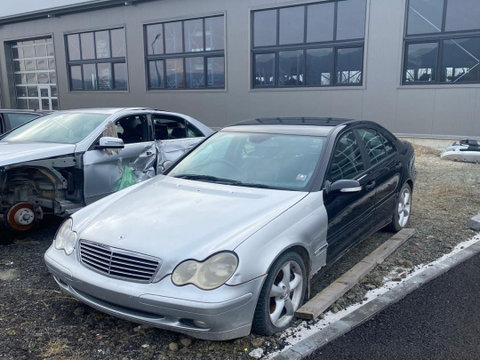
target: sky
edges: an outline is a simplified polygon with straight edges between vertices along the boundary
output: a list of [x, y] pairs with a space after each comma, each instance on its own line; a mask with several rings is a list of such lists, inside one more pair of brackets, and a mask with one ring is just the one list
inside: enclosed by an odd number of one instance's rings
[[0, 17], [2, 17], [40, 10], [73, 4], [91, 1], [92, 0], [0, 0]]

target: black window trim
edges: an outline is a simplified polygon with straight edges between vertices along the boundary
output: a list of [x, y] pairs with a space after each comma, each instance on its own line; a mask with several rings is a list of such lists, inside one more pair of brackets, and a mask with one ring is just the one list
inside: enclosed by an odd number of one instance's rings
[[[442, 81], [443, 59], [443, 53], [444, 41], [451, 40], [469, 38], [480, 38], [480, 27], [476, 29], [449, 31], [445, 31], [448, 2], [453, 0], [444, 0], [442, 14], [442, 20], [441, 31], [428, 33], [414, 34], [408, 34], [408, 16], [411, 0], [407, 0], [404, 15], [404, 32], [401, 83], [401, 87], [418, 86], [461, 86], [479, 84], [480, 80], [476, 81], [468, 81], [457, 83]], [[433, 72], [434, 78], [430, 82], [418, 81], [406, 81], [406, 67], [408, 63], [408, 55], [407, 48], [411, 44], [434, 43], [438, 43], [437, 53], [435, 65]]]
[[[365, 172], [369, 172], [374, 168], [393, 158], [398, 155], [398, 150], [396, 146], [388, 136], [386, 136], [384, 132], [377, 128], [373, 127], [361, 126], [357, 126], [352, 129], [354, 132], [362, 152], [362, 156], [364, 157], [365, 167]], [[394, 151], [390, 154], [387, 154], [386, 156], [376, 163], [372, 164], [370, 157], [369, 157], [365, 141], [364, 141], [359, 132], [359, 130], [364, 130], [368, 131], [369, 130], [374, 132], [378, 134], [383, 138], [388, 141], [389, 141]]]
[[[144, 23], [143, 29], [145, 72], [146, 91], [176, 91], [221, 90], [225, 91], [227, 82], [225, 49], [226, 33], [226, 28], [225, 23], [226, 17], [225, 13], [219, 13], [217, 14], [202, 16], [159, 21]], [[214, 18], [217, 17], [223, 17], [224, 42], [222, 50], [214, 50], [206, 51], [206, 35], [205, 20], [209, 18]], [[202, 20], [203, 26], [203, 51], [185, 52], [185, 44], [184, 23], [191, 20]], [[165, 53], [165, 36], [164, 25], [170, 23], [175, 23], [180, 21], [182, 32], [182, 44], [183, 52], [177, 53]], [[194, 58], [199, 57], [203, 58], [204, 67], [203, 71], [205, 80], [203, 87], [187, 87], [186, 68], [186, 58]], [[166, 59], [181, 59], [183, 66], [183, 74], [182, 78], [184, 86], [183, 88], [171, 88], [167, 86], [166, 77]], [[208, 59], [215, 57], [223, 57], [224, 65], [224, 87], [217, 86], [213, 87], [208, 87], [208, 69], [207, 65]], [[163, 54], [148, 54], [148, 48], [147, 27], [152, 25], [162, 25]], [[163, 87], [151, 87], [149, 76], [149, 61], [163, 61], [162, 67], [164, 80]]]
[[[251, 73], [250, 86], [251, 90], [272, 89], [306, 89], [344, 87], [353, 88], [364, 87], [365, 71], [365, 47], [367, 31], [368, 11], [368, 4], [369, 0], [366, 0], [364, 32], [364, 37], [340, 40], [337, 39], [338, 3], [345, 0], [336, 0], [318, 1], [309, 3], [254, 9], [250, 11], [250, 53]], [[334, 3], [333, 34], [333, 40], [318, 42], [307, 42], [308, 10], [308, 6], [328, 3]], [[329, 48], [333, 49], [332, 79], [330, 85], [308, 85], [306, 80], [308, 76], [306, 50], [317, 49], [322, 49]], [[362, 62], [361, 81], [358, 83], [343, 83], [337, 81], [337, 48], [362, 48]], [[297, 7], [304, 6], [304, 30], [302, 43], [286, 44], [280, 44], [280, 10], [286, 8]], [[303, 50], [303, 66], [305, 79], [303, 85], [280, 85], [278, 80], [279, 74], [279, 52], [294, 50]], [[254, 40], [254, 14], [257, 12], [275, 10], [276, 12], [276, 44], [272, 45], [255, 47]], [[274, 59], [274, 83], [271, 85], [259, 85], [255, 84], [256, 65], [255, 58], [256, 54], [271, 54], [275, 54]]]
[[[66, 57], [66, 61], [68, 80], [69, 91], [72, 92], [123, 92], [128, 92], [129, 90], [128, 68], [127, 63], [126, 29], [125, 25], [111, 27], [86, 30], [64, 33], [64, 42]], [[88, 64], [93, 64], [95, 67], [95, 74], [98, 83], [98, 69], [97, 64], [102, 63], [109, 63], [111, 73], [112, 89], [99, 89], [97, 84], [97, 89], [84, 89], [84, 82], [83, 65]], [[125, 57], [112, 57], [112, 44], [111, 31], [114, 30], [122, 30], [124, 34], [125, 46]], [[97, 50], [95, 32], [108, 31], [110, 58], [97, 58]], [[94, 58], [90, 59], [82, 59], [81, 37], [80, 35], [86, 33], [93, 33], [94, 54]], [[115, 74], [114, 65], [119, 63], [125, 64], [126, 70], [126, 85], [124, 89], [115, 88]], [[68, 43], [68, 37], [72, 35], [77, 35], [79, 42], [79, 49], [80, 59], [76, 60], [70, 60], [70, 57]], [[72, 75], [71, 70], [72, 66], [80, 66], [80, 72], [82, 79], [82, 89], [74, 89], [72, 85]]]

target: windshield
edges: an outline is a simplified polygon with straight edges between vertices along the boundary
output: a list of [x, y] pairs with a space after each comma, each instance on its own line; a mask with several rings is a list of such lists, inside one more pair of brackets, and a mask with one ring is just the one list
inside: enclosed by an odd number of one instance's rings
[[231, 132], [224, 131], [216, 134], [208, 139], [186, 157], [169, 172], [167, 176], [242, 186], [294, 190], [301, 190], [305, 189], [315, 170], [324, 141], [324, 137], [279, 134], [257, 133]]
[[49, 142], [74, 144], [80, 142], [105, 120], [109, 116], [106, 114], [77, 113], [54, 113], [34, 120], [12, 131], [2, 139], [12, 142]]

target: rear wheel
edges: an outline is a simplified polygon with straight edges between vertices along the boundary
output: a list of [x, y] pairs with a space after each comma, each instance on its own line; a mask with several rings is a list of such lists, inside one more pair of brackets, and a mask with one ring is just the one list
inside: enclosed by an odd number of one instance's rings
[[398, 196], [396, 206], [393, 215], [392, 221], [387, 228], [391, 231], [397, 232], [406, 227], [408, 224], [410, 217], [412, 202], [412, 191], [410, 185], [406, 182], [402, 187], [400, 192]]
[[8, 228], [15, 231], [22, 232], [30, 230], [35, 224], [35, 213], [33, 205], [25, 202], [21, 202], [14, 205], [7, 211], [5, 218], [6, 224]]
[[273, 264], [261, 291], [258, 301], [254, 316], [253, 325], [253, 331], [258, 334], [263, 335], [271, 335], [284, 329], [291, 325], [295, 317], [295, 312], [302, 304], [304, 299], [306, 286], [306, 275], [305, 266], [302, 257], [297, 253], [292, 251], [284, 254], [279, 258]]

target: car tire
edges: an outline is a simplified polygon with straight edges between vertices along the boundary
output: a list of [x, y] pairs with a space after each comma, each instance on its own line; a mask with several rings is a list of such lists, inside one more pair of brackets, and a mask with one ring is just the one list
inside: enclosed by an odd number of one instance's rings
[[410, 219], [410, 215], [412, 206], [412, 191], [411, 186], [406, 182], [402, 187], [398, 195], [391, 223], [387, 226], [387, 230], [393, 232], [397, 232], [406, 227]]
[[273, 264], [265, 281], [260, 294], [255, 311], [252, 327], [252, 331], [257, 334], [269, 336], [290, 326], [295, 318], [295, 312], [303, 303], [307, 286], [307, 282], [305, 265], [301, 256], [297, 253], [293, 251], [289, 251], [280, 256]]

